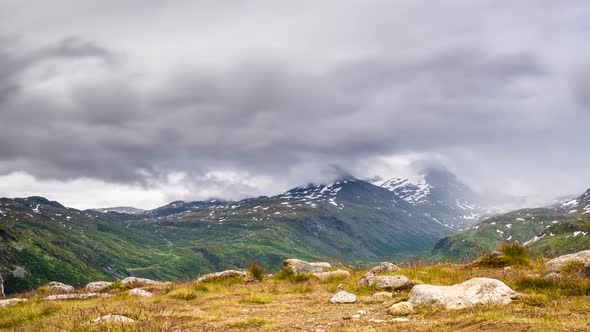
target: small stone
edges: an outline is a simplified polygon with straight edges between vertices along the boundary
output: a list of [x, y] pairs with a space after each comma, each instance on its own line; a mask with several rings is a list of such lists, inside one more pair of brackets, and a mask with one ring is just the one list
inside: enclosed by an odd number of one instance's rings
[[359, 314], [355, 314], [351, 316], [352, 319], [357, 320], [361, 318], [361, 315]]
[[132, 286], [136, 286], [134, 287], [141, 286], [161, 286], [171, 284], [167, 282], [162, 282], [150, 279], [145, 278], [129, 277], [128, 277], [122, 280], [121, 279], [121, 284], [123, 287]]
[[414, 307], [412, 303], [405, 301], [407, 302], [400, 302], [392, 305], [389, 309], [390, 314], [394, 315], [395, 316], [406, 316], [415, 313]]
[[394, 318], [390, 320], [393, 322], [407, 322], [410, 320], [406, 318]]
[[135, 320], [132, 319], [128, 317], [120, 315], [106, 315], [90, 321], [89, 323], [93, 324], [108, 323], [127, 323], [125, 324], [131, 323], [135, 323]]
[[559, 281], [563, 279], [562, 275], [558, 273], [554, 272], [551, 272], [547, 274], [543, 277], [546, 280], [555, 281]]
[[352, 303], [356, 302], [356, 295], [344, 291], [340, 291], [334, 295], [330, 300], [331, 303]]
[[63, 294], [67, 293], [71, 293], [75, 291], [74, 287], [60, 282], [52, 281], [42, 286], [41, 289], [45, 289], [51, 293]]
[[224, 271], [206, 274], [200, 277], [196, 280], [197, 283], [211, 281], [220, 279], [237, 278], [243, 278], [245, 281], [247, 277], [248, 277], [247, 272], [243, 271], [232, 270], [228, 270]]
[[102, 281], [96, 281], [98, 282], [94, 282], [88, 283], [85, 287], [85, 289], [90, 292], [99, 292], [104, 290], [110, 287], [114, 283], [110, 282]]
[[381, 262], [378, 266], [374, 267], [367, 272], [365, 276], [376, 275], [381, 273], [390, 272], [394, 272], [400, 269], [399, 267], [394, 264], [390, 262]]
[[6, 299], [0, 300], [0, 308], [1, 308], [18, 304], [18, 303], [28, 301], [27, 299], [19, 298], [14, 298], [10, 299]]
[[367, 314], [367, 311], [363, 310], [360, 310], [356, 312], [358, 313], [356, 314], [360, 314], [358, 315], [362, 316]]
[[493, 258], [498, 257], [503, 255], [503, 253], [499, 251], [495, 250], [491, 251], [490, 250], [490, 254], [489, 252], [488, 257]]
[[374, 294], [374, 297], [379, 297], [392, 298], [393, 296], [393, 294], [389, 292], [378, 292]]
[[371, 318], [373, 319], [369, 319], [369, 322], [378, 323], [384, 323], [387, 321], [382, 319], [377, 319]]
[[377, 288], [388, 289], [398, 289], [410, 286], [411, 284], [410, 280], [406, 276], [400, 275], [395, 275], [391, 276], [371, 276], [363, 278], [359, 280], [358, 285], [361, 286], [369, 287], [373, 286]]
[[140, 297], [149, 298], [154, 296], [154, 294], [152, 293], [139, 288], [135, 288], [130, 290], [129, 290], [128, 294], [132, 296], [136, 296]]

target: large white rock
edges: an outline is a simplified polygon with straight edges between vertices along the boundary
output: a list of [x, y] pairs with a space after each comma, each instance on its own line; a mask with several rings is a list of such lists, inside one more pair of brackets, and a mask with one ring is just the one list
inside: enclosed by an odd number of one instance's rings
[[338, 278], [344, 279], [349, 277], [351, 273], [345, 270], [340, 270], [339, 268], [339, 270], [323, 272], [316, 273], [312, 274], [321, 281], [325, 281], [330, 279], [331, 278], [340, 279]]
[[0, 300], [0, 308], [18, 304], [18, 303], [28, 301], [27, 299], [19, 298], [12, 298], [10, 299], [6, 299]]
[[283, 266], [287, 268], [291, 268], [296, 273], [310, 273], [310, 274], [323, 272], [327, 270], [332, 268], [330, 264], [326, 262], [307, 262], [302, 260], [296, 259], [288, 259], [283, 261]]
[[545, 270], [559, 272], [563, 266], [567, 263], [574, 261], [580, 261], [584, 263], [584, 265], [590, 265], [590, 250], [581, 251], [576, 253], [570, 254], [565, 255], [557, 257], [545, 263]]
[[244, 278], [244, 280], [247, 276], [247, 272], [243, 271], [231, 270], [227, 270], [225, 271], [212, 273], [204, 275], [200, 277], [196, 280], [197, 283], [202, 282], [210, 281], [218, 279], [231, 278], [239, 277], [240, 278]]
[[408, 301], [415, 306], [436, 305], [441, 305], [448, 309], [460, 309], [473, 306], [479, 304], [509, 304], [518, 294], [502, 282], [498, 280], [489, 278], [474, 278], [462, 283], [450, 286], [417, 285], [413, 287], [410, 292]]
[[401, 275], [385, 276], [375, 276], [371, 275], [363, 278], [359, 280], [358, 285], [361, 286], [371, 287], [373, 286], [377, 288], [385, 289], [389, 288], [393, 289], [397, 289], [409, 286], [411, 284], [409, 279], [405, 276]]
[[140, 297], [149, 298], [154, 296], [154, 294], [150, 292], [144, 290], [140, 288], [135, 288], [128, 291], [128, 294], [132, 296], [136, 296]]
[[331, 303], [352, 303], [356, 302], [356, 295], [349, 293], [345, 291], [338, 291], [330, 300]]
[[51, 293], [63, 294], [67, 293], [71, 293], [75, 291], [74, 287], [60, 282], [52, 281], [42, 286], [41, 289], [47, 290]]
[[100, 317], [90, 321], [89, 323], [93, 324], [108, 323], [133, 323], [136, 321], [128, 317], [120, 315], [106, 315], [101, 317]]
[[162, 282], [150, 279], [144, 278], [130, 277], [124, 278], [126, 279], [121, 280], [121, 285], [125, 287], [128, 286], [161, 286], [169, 284], [168, 282]]
[[85, 286], [85, 290], [89, 291], [90, 292], [98, 292], [104, 290], [108, 288], [113, 284], [112, 282], [102, 281], [96, 281], [98, 282], [93, 282], [89, 283]]

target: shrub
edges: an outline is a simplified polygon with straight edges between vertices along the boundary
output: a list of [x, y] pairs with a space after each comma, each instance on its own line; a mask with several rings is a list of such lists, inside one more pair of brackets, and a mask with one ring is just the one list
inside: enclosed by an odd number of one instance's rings
[[173, 295], [172, 296], [177, 299], [187, 301], [193, 300], [197, 298], [197, 296], [195, 293], [191, 292], [180, 292], [182, 293], [177, 293]]
[[110, 289], [114, 290], [118, 290], [123, 288], [121, 280], [117, 280], [115, 281], [110, 285]]
[[576, 273], [580, 271], [584, 268], [585, 264], [584, 261], [580, 260], [573, 260], [567, 262], [561, 267], [560, 271], [565, 274], [572, 274]]
[[210, 289], [206, 286], [202, 284], [199, 283], [194, 285], [194, 289], [195, 291], [208, 292], [209, 290]]
[[500, 248], [500, 250], [510, 263], [510, 265], [528, 265], [529, 262], [528, 251], [526, 247], [517, 244], [509, 243], [504, 243]]
[[252, 277], [256, 280], [261, 281], [263, 280], [266, 273], [265, 269], [259, 264], [255, 262], [249, 264], [248, 269], [249, 272]]
[[277, 273], [273, 276], [273, 279], [280, 280], [288, 280], [292, 282], [299, 282], [308, 281], [314, 277], [310, 274], [306, 273], [298, 273], [300, 274], [295, 273], [292, 269], [288, 267], [284, 267]]
[[472, 264], [479, 267], [492, 268], [500, 268], [505, 267], [511, 265], [511, 262], [509, 258], [504, 256], [495, 256], [487, 255], [480, 258]]

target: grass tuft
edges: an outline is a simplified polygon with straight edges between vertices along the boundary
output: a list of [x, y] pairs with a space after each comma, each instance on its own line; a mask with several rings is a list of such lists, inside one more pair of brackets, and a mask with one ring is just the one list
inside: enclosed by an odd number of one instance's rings
[[260, 281], [263, 281], [264, 277], [266, 273], [265, 269], [259, 264], [255, 262], [249, 264], [248, 269], [248, 270], [253, 279]]

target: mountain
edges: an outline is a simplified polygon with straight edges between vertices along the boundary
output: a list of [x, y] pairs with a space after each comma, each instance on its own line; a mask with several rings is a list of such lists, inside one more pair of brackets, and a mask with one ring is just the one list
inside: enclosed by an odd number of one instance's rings
[[528, 247], [531, 253], [548, 256], [554, 256], [581, 250], [590, 249], [590, 189], [582, 195], [575, 199], [547, 207], [531, 209], [523, 209], [485, 219], [475, 226], [461, 232], [443, 238], [434, 247], [433, 254], [440, 259], [458, 260], [465, 257], [473, 257], [493, 249], [503, 242], [512, 242], [522, 244]]
[[80, 285], [90, 280], [113, 279], [130, 275], [166, 279], [188, 279], [202, 273], [223, 269], [245, 267], [250, 261], [258, 261], [269, 269], [275, 268], [284, 258], [295, 257], [306, 259], [338, 260], [351, 264], [409, 257], [427, 253], [440, 237], [450, 234], [452, 230], [425, 213], [422, 209], [400, 198], [392, 191], [352, 177], [347, 177], [330, 184], [301, 186], [272, 197], [260, 197], [231, 202], [213, 200], [192, 202], [177, 201], [156, 209], [141, 212], [113, 209], [80, 211], [40, 197], [20, 199], [0, 199], [0, 272], [4, 276], [7, 292], [21, 291], [54, 280]]
[[377, 184], [393, 193], [400, 199], [423, 211], [427, 215], [439, 222], [454, 229], [461, 229], [476, 223], [485, 211], [481, 206], [481, 200], [477, 194], [466, 185], [459, 181], [455, 175], [445, 169], [436, 168], [432, 168], [424, 171], [419, 178], [414, 180], [398, 178], [391, 179]]
[[146, 211], [145, 210], [132, 207], [112, 207], [108, 208], [100, 208], [92, 209], [95, 211], [104, 213], [113, 212], [121, 213], [126, 214], [141, 214]]

